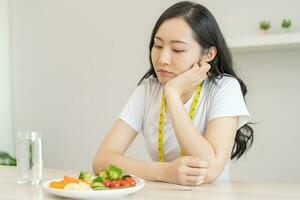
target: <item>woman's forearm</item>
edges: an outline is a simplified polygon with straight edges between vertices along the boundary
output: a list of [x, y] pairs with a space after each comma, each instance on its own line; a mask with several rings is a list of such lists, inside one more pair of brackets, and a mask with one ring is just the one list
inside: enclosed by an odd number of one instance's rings
[[[209, 183], [215, 180], [219, 176], [223, 169], [229, 157], [227, 159], [227, 154], [222, 153], [218, 154], [212, 145], [196, 128], [186, 110], [182, 101], [177, 93], [171, 90], [167, 90], [169, 91], [165, 91], [166, 99], [170, 114], [172, 123], [174, 128], [176, 137], [185, 155], [196, 156], [205, 161], [209, 163], [208, 174], [205, 176], [204, 183]], [[227, 130], [235, 130], [235, 125], [234, 120], [229, 123], [234, 125]], [[227, 125], [223, 127], [228, 127]], [[230, 151], [228, 156], [230, 156]]]
[[171, 90], [167, 90], [165, 93], [168, 107], [171, 115], [171, 119], [175, 132], [178, 141], [183, 151], [188, 155], [198, 156], [202, 159], [207, 161], [211, 163], [215, 160], [216, 156], [215, 155], [214, 150], [210, 144], [197, 130], [185, 109], [183, 104], [180, 98], [176, 92], [172, 92]]
[[109, 164], [113, 164], [118, 166], [121, 167], [126, 174], [133, 174], [137, 176], [147, 180], [158, 181], [166, 181], [166, 173], [164, 173], [166, 168], [167, 163], [158, 162], [146, 161], [132, 159], [124, 156], [118, 153], [110, 152], [100, 152], [95, 159], [93, 165], [93, 170], [95, 174], [99, 173], [101, 169], [105, 169]]

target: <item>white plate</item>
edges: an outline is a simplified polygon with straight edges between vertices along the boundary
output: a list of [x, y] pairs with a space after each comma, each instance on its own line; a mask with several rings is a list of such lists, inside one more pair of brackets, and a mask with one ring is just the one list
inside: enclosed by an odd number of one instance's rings
[[115, 189], [101, 190], [80, 191], [67, 190], [63, 189], [57, 189], [49, 187], [49, 183], [53, 181], [59, 181], [63, 179], [50, 180], [42, 183], [42, 187], [48, 192], [52, 194], [60, 196], [69, 198], [84, 199], [89, 199], [93, 198], [102, 199], [113, 199], [122, 197], [136, 192], [143, 188], [145, 184], [145, 182], [142, 178], [135, 177], [136, 181], [136, 185], [134, 187], [122, 188]]

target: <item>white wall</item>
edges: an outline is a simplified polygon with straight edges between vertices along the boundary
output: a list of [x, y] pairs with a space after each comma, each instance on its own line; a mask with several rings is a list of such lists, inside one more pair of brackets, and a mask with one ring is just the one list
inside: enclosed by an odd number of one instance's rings
[[[152, 27], [162, 11], [176, 1], [143, 1], [133, 0], [129, 1], [69, 0], [12, 0], [12, 55], [15, 107], [15, 117], [16, 129], [36, 129], [44, 132], [44, 153], [46, 167], [85, 169], [90, 169], [93, 156], [100, 142], [116, 119], [119, 112], [142, 75], [148, 68], [148, 43]], [[254, 121], [259, 122], [255, 127], [255, 143], [253, 149], [233, 167], [232, 174], [233, 179], [246, 180], [300, 181], [300, 173], [296, 171], [300, 166], [298, 145], [300, 138], [297, 126], [299, 111], [298, 94], [300, 82], [297, 78], [299, 71], [299, 50], [289, 51], [264, 52], [234, 55], [237, 70], [245, 80], [249, 88], [247, 100]], [[297, 0], [275, 2], [270, 0], [260, 1], [216, 0], [214, 1], [202, 1], [215, 15], [226, 36], [240, 36], [257, 34], [258, 21], [265, 18], [274, 21], [273, 32], [280, 32], [279, 26], [281, 18], [292, 17], [294, 31], [300, 31], [298, 8], [300, 4]], [[149, 159], [142, 137], [139, 136], [129, 151], [129, 155], [142, 159]]]
[[9, 11], [9, 0], [0, 0], [0, 151], [5, 151], [11, 154], [15, 153], [14, 152], [13, 143], [13, 122], [12, 109], [11, 78], [10, 55], [10, 45], [9, 40], [10, 42]]
[[249, 107], [254, 119], [257, 124], [253, 126], [255, 129], [255, 142], [253, 148], [245, 158], [241, 162], [237, 162], [232, 171], [236, 179], [240, 179], [255, 180], [255, 179], [270, 180], [294, 181], [299, 182], [300, 176], [299, 168], [300, 166], [299, 156], [300, 152], [299, 144], [300, 140], [300, 131], [298, 127], [300, 112], [299, 94], [300, 88], [300, 81], [299, 77], [300, 71], [299, 65], [300, 59], [300, 49], [296, 50], [266, 52], [236, 55], [236, 62], [240, 72], [247, 82], [249, 86], [249, 92], [247, 100]]

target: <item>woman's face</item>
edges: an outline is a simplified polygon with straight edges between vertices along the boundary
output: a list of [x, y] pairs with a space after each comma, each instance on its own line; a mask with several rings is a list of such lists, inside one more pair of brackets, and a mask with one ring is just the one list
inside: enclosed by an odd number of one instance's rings
[[192, 34], [192, 30], [189, 26], [184, 19], [178, 17], [169, 19], [162, 23], [155, 35], [154, 40], [154, 44], [151, 51], [151, 59], [157, 76], [159, 81], [163, 84], [167, 82], [171, 79], [180, 74], [191, 68], [194, 63], [199, 63], [201, 56], [201, 47], [193, 37]]

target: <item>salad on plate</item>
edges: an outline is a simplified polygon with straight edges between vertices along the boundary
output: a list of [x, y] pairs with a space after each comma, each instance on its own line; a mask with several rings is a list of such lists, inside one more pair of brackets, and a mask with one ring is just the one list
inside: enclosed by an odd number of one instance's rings
[[66, 174], [63, 178], [57, 179], [49, 180], [42, 183], [42, 188], [51, 194], [63, 197], [75, 199], [89, 199], [93, 198], [102, 199], [113, 199], [120, 198], [127, 195], [135, 193], [142, 189], [145, 185], [145, 181], [142, 179], [133, 175], [124, 175], [122, 169], [114, 165], [110, 165], [105, 169], [101, 170], [99, 174], [95, 176], [92, 175], [86, 171], [81, 171], [77, 177], [67, 176]]
[[81, 171], [78, 177], [73, 177], [65, 175], [62, 180], [56, 180], [49, 182], [49, 187], [55, 189], [82, 191], [105, 190], [128, 188], [136, 186], [138, 179], [131, 175], [124, 175], [122, 169], [114, 165], [109, 165], [108, 168], [101, 171], [98, 176], [93, 177], [89, 172], [85, 171]]

